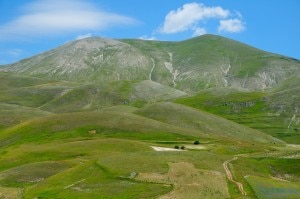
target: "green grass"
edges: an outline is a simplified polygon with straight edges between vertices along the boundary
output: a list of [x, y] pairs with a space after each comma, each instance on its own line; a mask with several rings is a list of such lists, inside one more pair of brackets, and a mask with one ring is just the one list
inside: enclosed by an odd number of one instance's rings
[[165, 174], [153, 173], [142, 173], [138, 175], [137, 179], [143, 181], [148, 182], [152, 182], [168, 184], [173, 185], [174, 189], [163, 197], [170, 198], [228, 198], [229, 196], [226, 184], [225, 175], [219, 172], [208, 170], [197, 170], [194, 165], [186, 162], [179, 162], [177, 163], [169, 163], [169, 172]]
[[254, 190], [256, 195], [260, 199], [295, 199], [299, 198], [300, 192], [300, 183], [298, 182], [288, 182], [266, 178], [259, 177], [255, 176], [248, 176], [246, 179]]
[[93, 110], [98, 110], [104, 107], [115, 105], [123, 104], [125, 103], [129, 103], [128, 98], [129, 93], [131, 88], [130, 85], [133, 84], [126, 81], [120, 82], [114, 82], [107, 84], [103, 83], [98, 85], [99, 84], [90, 84], [79, 86], [73, 89], [68, 91], [63, 95], [59, 96], [45, 104], [41, 108], [45, 110], [57, 113], [70, 112], [86, 111]]
[[[284, 99], [279, 97], [277, 93], [257, 92], [239, 92], [235, 90], [226, 90], [222, 91], [218, 90], [214, 90], [204, 91], [194, 96], [175, 100], [176, 103], [182, 104], [212, 113], [249, 127], [260, 131], [290, 143], [300, 143], [300, 135], [297, 129], [300, 124], [293, 123], [292, 127], [288, 128], [290, 121], [289, 119], [295, 114], [292, 109], [297, 105], [295, 104], [297, 100], [290, 101], [285, 99], [288, 94], [286, 95]], [[287, 103], [286, 100], [291, 104], [283, 106], [286, 107], [286, 112], [279, 113], [282, 105]], [[273, 99], [277, 97], [277, 101]]]
[[132, 113], [138, 110], [138, 108], [133, 106], [123, 105], [115, 105], [117, 106], [112, 106], [101, 109], [105, 111], [110, 111], [123, 112]]
[[69, 87], [57, 86], [40, 86], [42, 87], [37, 86], [39, 87], [34, 87], [18, 88], [0, 92], [0, 101], [4, 103], [16, 104], [17, 105], [32, 107], [38, 107], [54, 99], [58, 95], [68, 88]]
[[0, 174], [0, 184], [1, 186], [12, 187], [18, 187], [29, 186], [37, 183], [44, 180], [46, 178], [62, 171], [70, 167], [71, 166], [69, 163], [61, 161], [62, 162], [55, 162], [51, 161], [49, 162], [38, 162], [22, 165], [8, 170], [1, 173]]
[[36, 86], [37, 85], [49, 83], [53, 82], [54, 81], [44, 79], [27, 76], [15, 74], [13, 73], [4, 72], [0, 71], [0, 90], [6, 90], [24, 87]]
[[75, 85], [75, 83], [42, 79], [33, 77], [23, 76], [18, 75], [9, 73], [0, 72], [0, 102], [11, 104], [24, 106], [31, 107], [38, 107], [56, 98], [61, 93], [65, 90], [70, 88]]
[[229, 138], [234, 140], [238, 140], [246, 142], [278, 143], [281, 143], [281, 141], [260, 132], [243, 126], [208, 113], [195, 109], [185, 106], [172, 103], [158, 103], [152, 104], [141, 109], [136, 112], [137, 114], [166, 123], [178, 126], [180, 127], [193, 129], [198, 130], [206, 134], [216, 138], [221, 137]]
[[[32, 100], [32, 104], [39, 104], [41, 109], [44, 110], [56, 113], [87, 111], [91, 111], [98, 110], [112, 106], [121, 105], [131, 105], [136, 107], [140, 107], [149, 102], [173, 99], [185, 95], [184, 92], [150, 81], [115, 81], [111, 82], [97, 82], [86, 84], [69, 89], [62, 95], [56, 95], [54, 98], [48, 97], [48, 101], [39, 102], [39, 103]], [[43, 95], [38, 93], [34, 98], [43, 98]], [[16, 98], [17, 101], [21, 99]]]
[[300, 159], [287, 159], [279, 158], [279, 156], [272, 157], [268, 157], [268, 153], [266, 153], [266, 157], [261, 158], [249, 157], [240, 157], [236, 160], [230, 163], [230, 168], [233, 173], [233, 175], [237, 181], [242, 182], [245, 190], [249, 196], [255, 196], [256, 191], [252, 184], [248, 185], [248, 178], [245, 178], [245, 176], [258, 176], [264, 178], [269, 178], [272, 176], [284, 180], [288, 180], [294, 182], [298, 182], [300, 178], [299, 167], [300, 163]]
[[183, 104], [210, 112], [217, 114], [224, 114], [222, 115], [244, 113], [253, 114], [260, 110], [263, 110], [264, 107], [267, 108], [265, 103], [262, 98], [267, 96], [267, 93], [259, 92], [239, 92], [235, 90], [223, 90], [225, 91], [217, 90], [211, 90], [207, 91], [203, 91], [196, 95], [191, 97], [183, 98], [175, 100], [178, 103]]
[[[5, 149], [8, 150], [0, 156], [0, 176], [6, 174], [6, 179], [2, 180], [3, 185], [10, 186], [27, 187], [23, 197], [27, 198], [38, 197], [51, 198], [75, 198], [79, 197], [92, 198], [98, 197], [99, 195], [105, 198], [136, 198], [147, 197], [151, 198], [169, 192], [171, 187], [167, 187], [161, 184], [149, 183], [134, 181], [128, 178], [132, 172], [140, 173], [141, 172], [168, 172], [168, 162], [192, 162], [197, 168], [206, 169], [213, 169], [222, 172], [222, 168], [221, 164], [227, 156], [216, 155], [207, 151], [191, 151], [175, 153], [161, 152], [157, 152], [150, 148], [154, 143], [135, 141], [120, 139], [102, 138], [104, 139], [86, 140], [58, 140], [47, 143], [36, 144], [38, 143], [23, 144]], [[76, 165], [69, 169], [65, 168], [56, 174], [60, 167], [53, 167], [54, 162], [61, 162], [63, 161], [70, 165]], [[44, 179], [37, 182], [20, 182], [21, 178], [33, 179], [40, 178], [42, 175]], [[49, 165], [51, 163], [50, 171], [46, 167], [41, 165]], [[17, 173], [22, 170], [25, 173]], [[65, 188], [72, 184], [76, 185]]]
[[32, 189], [27, 189], [24, 198], [36, 198], [34, 197], [42, 198], [145, 198], [151, 198], [168, 192], [171, 189], [162, 185], [137, 182], [129, 179], [125, 179], [117, 177], [110, 170], [91, 162], [76, 167], [52, 177]]
[[[235, 179], [243, 184], [248, 198], [269, 198], [273, 191], [284, 197], [299, 195], [300, 165], [299, 158], [299, 148], [284, 143], [268, 135], [271, 135], [292, 143], [300, 143], [297, 107], [299, 86], [298, 69], [299, 61], [268, 53], [228, 39], [212, 35], [203, 36], [180, 42], [168, 42], [133, 40], [121, 40], [117, 47], [110, 40], [95, 38], [70, 43], [36, 58], [23, 60], [13, 68], [24, 74], [34, 74], [40, 78], [0, 72], [0, 197], [19, 198], [156, 198], [162, 195], [186, 198], [198, 197], [219, 198], [242, 198], [241, 194], [233, 184], [224, 178], [225, 172], [222, 164], [236, 155], [242, 155], [228, 165]], [[241, 91], [241, 82], [245, 82], [245, 88], [257, 89], [251, 80], [260, 71], [274, 72], [278, 86], [266, 91]], [[64, 73], [64, 65], [58, 69], [56, 60], [62, 59], [63, 52], [69, 52], [70, 64], [75, 63], [86, 67], [85, 71], [78, 67], [70, 73]], [[173, 57], [173, 68], [180, 73], [175, 81], [177, 86], [173, 88], [173, 77], [164, 64]], [[185, 146], [187, 150], [173, 151], [154, 151], [151, 146], [174, 148], [175, 145]], [[229, 79], [238, 90], [225, 88], [223, 78]], [[195, 140], [199, 140], [203, 149], [190, 149]], [[90, 49], [91, 43], [97, 45], [108, 44], [107, 48], [102, 47]], [[144, 174], [154, 177], [145, 181], [137, 178]], [[176, 104], [169, 101], [186, 94], [190, 96], [175, 100]], [[223, 71], [230, 63], [231, 68], [226, 76]], [[295, 113], [295, 121], [290, 124], [290, 120]], [[76, 53], [68, 50], [77, 48]], [[55, 81], [61, 79], [70, 81]], [[157, 180], [157, 176], [164, 179]]]
[[[140, 109], [125, 107], [113, 107], [107, 111], [71, 113], [55, 115], [34, 119], [5, 130], [0, 134], [2, 146], [0, 150], [0, 186], [5, 187], [16, 187], [25, 188], [23, 198], [101, 198], [153, 198], [166, 194], [174, 188], [160, 183], [138, 181], [130, 177], [132, 173], [158, 173], [164, 175], [169, 171], [169, 164], [183, 162], [194, 165], [196, 169], [220, 172], [220, 176], [225, 174], [222, 165], [225, 160], [231, 159], [233, 154], [248, 153], [269, 150], [268, 146], [263, 147], [256, 143], [236, 142], [231, 139], [214, 139], [201, 133], [193, 124], [188, 122], [191, 118], [196, 117], [199, 111], [170, 103], [153, 104], [152, 112], [147, 109], [151, 106]], [[288, 167], [282, 167], [283, 164], [296, 166], [289, 169], [290, 174], [298, 175], [296, 171], [298, 162], [296, 160], [284, 161], [273, 159], [263, 164], [242, 161], [243, 165], [233, 163], [234, 173], [239, 179], [243, 174], [236, 172], [235, 168], [251, 167], [246, 173], [252, 174], [256, 165], [263, 165], [255, 173], [267, 173], [262, 168], [272, 163], [278, 174], [288, 173]], [[159, 146], [172, 147], [176, 144], [184, 146], [192, 143], [197, 139], [206, 146], [206, 150], [192, 150], [176, 152], [156, 152], [149, 146]], [[159, 115], [167, 120], [156, 118], [156, 120], [133, 114], [132, 110], [149, 115], [151, 113]], [[238, 198], [239, 194], [234, 193], [229, 185], [231, 197]], [[173, 118], [174, 115], [180, 116], [183, 110], [187, 118]], [[179, 121], [185, 121], [185, 125], [174, 125]], [[95, 130], [96, 134], [89, 134], [90, 130]], [[220, 189], [212, 189], [216, 195]], [[246, 187], [247, 192], [252, 187]], [[7, 142], [14, 139], [14, 142]], [[165, 115], [170, 115], [169, 119]], [[174, 119], [174, 124], [170, 123]]]
[[[156, 140], [159, 133], [167, 133], [172, 134], [172, 140], [179, 134], [178, 138], [181, 138], [185, 136], [190, 137], [207, 137], [202, 132], [185, 129], [153, 120], [133, 114], [125, 113], [100, 111], [100, 112], [70, 113], [50, 116], [32, 120], [27, 122], [25, 122], [3, 131], [0, 135], [0, 146], [7, 146], [18, 143], [24, 143], [33, 141], [37, 142], [63, 138], [79, 137], [94, 137], [90, 133], [89, 135], [88, 130], [99, 129], [99, 136], [109, 133], [117, 133], [126, 132], [126, 136], [132, 137], [137, 136], [138, 133], [150, 137], [144, 133], [150, 134], [153, 133]], [[131, 132], [136, 133], [132, 136], [127, 134]]]
[[[300, 160], [298, 159], [290, 159], [278, 158], [274, 157], [270, 158], [266, 157], [267, 158], [241, 158], [237, 160], [233, 163], [235, 170], [237, 170], [237, 173], [242, 176], [251, 175], [266, 177], [272, 176], [282, 178], [286, 180], [293, 181], [299, 181], [300, 177], [300, 170], [299, 172], [300, 164]], [[243, 168], [244, 166], [244, 169], [240, 169]]]
[[41, 109], [27, 107], [15, 105], [10, 104], [0, 103], [0, 129], [3, 128], [11, 127], [15, 125], [19, 124], [27, 120], [34, 119], [32, 118], [37, 118], [47, 116], [52, 114], [52, 113], [44, 111], [39, 110]]
[[96, 158], [101, 156], [105, 157], [113, 154], [126, 153], [136, 151], [151, 151], [151, 148], [147, 145], [143, 143], [135, 141], [104, 138], [106, 139], [102, 139], [86, 140], [87, 139], [67, 140], [69, 139], [53, 141], [49, 143], [43, 143], [39, 144], [35, 143], [25, 144], [8, 148], [1, 154], [0, 163], [0, 172], [18, 166], [35, 162], [53, 161], [72, 160], [75, 158], [75, 163], [77, 163], [83, 159], [87, 158], [88, 159], [95, 156]]
[[[188, 162], [194, 164], [196, 168], [199, 168], [209, 170], [215, 170], [223, 172], [222, 161], [230, 156], [222, 155], [217, 155], [211, 152], [207, 151], [192, 151], [170, 152], [157, 152], [152, 150], [152, 151], [139, 152], [131, 153], [125, 156], [122, 154], [117, 155], [108, 157], [103, 157], [98, 159], [98, 163], [105, 166], [110, 168], [116, 171], [118, 175], [127, 175], [132, 172], [136, 172], [165, 173], [168, 171], [168, 162]], [[126, 164], [122, 164], [122, 162], [126, 162]]]

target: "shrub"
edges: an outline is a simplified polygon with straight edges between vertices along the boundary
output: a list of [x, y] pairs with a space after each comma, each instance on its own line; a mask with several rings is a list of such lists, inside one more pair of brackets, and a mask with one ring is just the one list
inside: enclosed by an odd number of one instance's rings
[[180, 147], [176, 145], [174, 148], [177, 149], [181, 148]]
[[181, 149], [184, 150], [185, 148], [185, 146], [181, 146]]
[[198, 140], [194, 142], [194, 145], [199, 145], [200, 143]]

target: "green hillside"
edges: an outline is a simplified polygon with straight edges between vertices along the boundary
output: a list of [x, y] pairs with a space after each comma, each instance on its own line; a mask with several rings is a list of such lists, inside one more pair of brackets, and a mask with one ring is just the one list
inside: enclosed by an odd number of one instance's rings
[[280, 143], [282, 142], [253, 129], [243, 126], [208, 113], [198, 110], [190, 108], [185, 106], [179, 105], [172, 103], [162, 103], [152, 104], [141, 109], [135, 112], [136, 113], [156, 120], [185, 128], [196, 129], [206, 133], [214, 137], [227, 137], [233, 139], [241, 140], [251, 142], [276, 143]]
[[[99, 194], [117, 198], [124, 196], [130, 198], [140, 198], [142, 194], [157, 196], [169, 192], [171, 187], [161, 184], [143, 182], [130, 177], [133, 173], [143, 173], [168, 172], [168, 162], [188, 162], [199, 169], [208, 170], [206, 176], [216, 180], [224, 179], [222, 164], [223, 160], [230, 159], [234, 154], [247, 153], [257, 153], [275, 150], [274, 146], [281, 148], [278, 144], [274, 145], [274, 142], [282, 143], [273, 138], [223, 119], [197, 110], [170, 103], [154, 104], [152, 111], [148, 105], [136, 113], [148, 115], [144, 117], [131, 113], [124, 113], [125, 108], [108, 111], [68, 113], [43, 117], [27, 121], [2, 131], [0, 138], [1, 149], [0, 168], [0, 187], [6, 190], [3, 194], [13, 193], [17, 194], [19, 189], [23, 190], [22, 197], [27, 198], [36, 197], [57, 198], [64, 197], [71, 198], [78, 194], [87, 194], [86, 197], [91, 198], [95, 197]], [[176, 152], [161, 152], [155, 151], [149, 146], [157, 146], [171, 148], [175, 145], [182, 145], [191, 150], [187, 150]], [[205, 184], [209, 190], [215, 190], [215, 181], [209, 182], [200, 182]], [[200, 140], [202, 148], [196, 149], [193, 144], [194, 140]], [[159, 112], [164, 114], [162, 118], [150, 119], [152, 113], [159, 116]], [[121, 192], [110, 192], [102, 186], [112, 189], [118, 189], [122, 187]], [[217, 125], [203, 125], [213, 119]], [[199, 127], [195, 127], [195, 120], [204, 123]], [[178, 116], [185, 112], [187, 121], [182, 120], [185, 116]], [[255, 139], [246, 136], [254, 133]], [[240, 195], [237, 193], [231, 193], [234, 197]], [[229, 193], [228, 188], [224, 186], [225, 192]], [[208, 194], [200, 190], [199, 194]], [[190, 122], [188, 118], [196, 118]], [[85, 189], [93, 190], [86, 193]], [[237, 131], [240, 135], [232, 134]], [[178, 125], [178, 121], [184, 122]], [[220, 177], [216, 177], [216, 171]], [[126, 165], [121, 163], [126, 161]]]
[[52, 113], [40, 110], [41, 109], [35, 108], [27, 107], [16, 105], [1, 103], [0, 104], [0, 129], [9, 127], [23, 122], [29, 120], [33, 118], [37, 118], [45, 116], [51, 115]]
[[123, 39], [117, 40], [94, 37], [70, 42], [52, 50], [20, 61], [16, 63], [0, 67], [0, 198], [114, 198], [118, 199], [159, 198], [251, 198], [295, 198], [299, 195], [300, 165], [299, 159], [300, 149], [300, 110], [299, 101], [300, 61], [295, 59], [263, 51], [239, 42], [215, 35], [204, 35], [187, 40], [176, 42]]
[[89, 137], [91, 136], [88, 131], [93, 130], [99, 131], [100, 135], [114, 136], [114, 133], [121, 137], [124, 130], [124, 136], [131, 136], [131, 131], [133, 136], [139, 136], [146, 138], [149, 133], [149, 140], [151, 137], [151, 133], [154, 133], [154, 136], [163, 136], [164, 133], [169, 133], [176, 139], [176, 135], [189, 136], [196, 137], [200, 136], [207, 137], [202, 131], [194, 131], [167, 124], [129, 113], [101, 111], [99, 112], [91, 112], [71, 113], [55, 115], [30, 120], [3, 131], [1, 135], [1, 145], [3, 146], [21, 142], [22, 143], [29, 141], [44, 141], [54, 139], [78, 137], [78, 136], [85, 137]]
[[203, 91], [196, 95], [191, 97], [178, 99], [176, 102], [182, 104], [209, 112], [221, 116], [238, 123], [261, 131], [288, 142], [298, 144], [300, 143], [299, 124], [299, 101], [298, 88], [296, 87], [283, 91], [261, 92], [242, 92], [234, 90], [215, 90]]

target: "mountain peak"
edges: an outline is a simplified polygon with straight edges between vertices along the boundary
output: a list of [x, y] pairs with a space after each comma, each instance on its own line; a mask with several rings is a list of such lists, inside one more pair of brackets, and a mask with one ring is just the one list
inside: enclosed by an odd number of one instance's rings
[[157, 42], [137, 40], [118, 40], [96, 37], [92, 37], [73, 41], [52, 50], [22, 61], [7, 66], [2, 70], [51, 79], [79, 81], [107, 81], [130, 80], [151, 80], [167, 86], [170, 86], [185, 92], [196, 92], [203, 89], [212, 88], [221, 88], [228, 87], [240, 89], [261, 90], [272, 88], [291, 76], [299, 74], [299, 69], [300, 63], [286, 57], [266, 52], [236, 41], [219, 36], [210, 34], [204, 35], [180, 42]]
[[97, 37], [87, 37], [89, 38], [78, 39], [80, 40], [75, 40], [70, 42], [63, 46], [66, 46], [73, 45], [74, 48], [84, 48], [88, 49], [97, 48], [102, 48], [108, 46], [126, 45], [126, 44], [117, 40], [107, 38]]

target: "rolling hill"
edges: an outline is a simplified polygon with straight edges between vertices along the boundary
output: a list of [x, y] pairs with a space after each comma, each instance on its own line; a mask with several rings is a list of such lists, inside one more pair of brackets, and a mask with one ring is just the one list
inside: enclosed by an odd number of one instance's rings
[[187, 40], [176, 42], [139, 40], [135, 39], [110, 39], [94, 37], [73, 41], [54, 49], [9, 65], [0, 66], [0, 198], [162, 198], [177, 196], [184, 198], [267, 198], [274, 195], [272, 190], [284, 198], [293, 198], [300, 193], [300, 164], [299, 160], [300, 148], [300, 60], [260, 50], [239, 42], [215, 35], [204, 35]]

